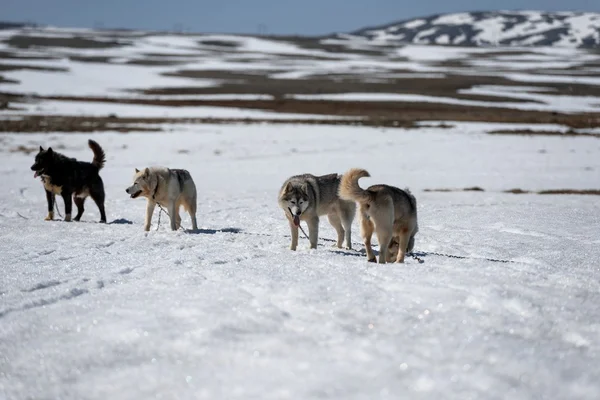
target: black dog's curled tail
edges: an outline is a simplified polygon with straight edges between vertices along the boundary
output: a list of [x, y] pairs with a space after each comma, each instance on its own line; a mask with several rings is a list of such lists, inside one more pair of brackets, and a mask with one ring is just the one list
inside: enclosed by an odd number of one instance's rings
[[92, 163], [92, 165], [96, 166], [99, 170], [103, 168], [106, 160], [106, 158], [105, 154], [103, 150], [99, 144], [93, 140], [89, 139], [91, 140], [88, 140], [88, 144], [90, 148], [93, 152], [94, 153], [94, 157]]

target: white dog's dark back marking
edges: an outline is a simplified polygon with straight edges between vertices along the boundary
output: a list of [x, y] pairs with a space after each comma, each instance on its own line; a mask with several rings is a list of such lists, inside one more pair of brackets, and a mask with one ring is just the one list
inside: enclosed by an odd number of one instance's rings
[[182, 169], [171, 169], [171, 171], [175, 172], [176, 175], [178, 180], [180, 191], [183, 191], [185, 181], [190, 179], [191, 177], [190, 173], [186, 170]]

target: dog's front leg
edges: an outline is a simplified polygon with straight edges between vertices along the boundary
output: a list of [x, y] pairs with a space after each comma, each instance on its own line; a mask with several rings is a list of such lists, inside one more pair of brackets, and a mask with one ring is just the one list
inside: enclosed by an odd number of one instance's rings
[[298, 243], [299, 232], [298, 231], [298, 226], [294, 225], [293, 221], [288, 216], [288, 220], [291, 232], [291, 244], [290, 248], [292, 251], [296, 251]]
[[178, 208], [175, 201], [173, 201], [169, 203], [168, 207], [168, 211], [170, 218], [170, 222], [171, 230], [176, 231], [178, 228], [177, 224], [177, 220]]
[[55, 195], [51, 192], [47, 190], [46, 191], [47, 204], [48, 212], [47, 216], [44, 220], [49, 221], [53, 220], [54, 216], [54, 209]]
[[71, 193], [63, 190], [61, 194], [63, 198], [65, 206], [65, 216], [64, 221], [66, 222], [70, 222], [71, 220], [72, 208], [72, 200]]
[[155, 202], [149, 199], [148, 198], [146, 212], [144, 229], [145, 231], [149, 231], [150, 230], [151, 222], [153, 214], [156, 204]]
[[314, 216], [314, 217], [307, 220], [307, 223], [309, 231], [309, 237], [310, 247], [311, 249], [315, 249], [317, 248], [318, 236], [319, 222], [319, 218], [318, 216]]

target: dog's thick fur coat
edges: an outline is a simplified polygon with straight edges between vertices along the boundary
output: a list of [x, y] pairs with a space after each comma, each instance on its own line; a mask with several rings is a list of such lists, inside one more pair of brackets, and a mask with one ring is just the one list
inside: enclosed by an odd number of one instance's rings
[[338, 191], [341, 176], [337, 174], [332, 174], [321, 176], [316, 176], [309, 174], [305, 174], [291, 177], [285, 181], [279, 192], [278, 203], [288, 219], [292, 237], [290, 249], [296, 250], [298, 243], [298, 232], [300, 221], [307, 221], [309, 233], [310, 248], [316, 248], [318, 240], [319, 217], [326, 214], [330, 222], [337, 232], [337, 247], [341, 249], [345, 238], [347, 248], [351, 249], [351, 227], [357, 207], [353, 201], [345, 201], [339, 198]]
[[53, 220], [54, 214], [55, 195], [58, 194], [62, 196], [65, 206], [65, 221], [71, 221], [73, 199], [78, 210], [74, 220], [79, 221], [84, 211], [84, 201], [88, 195], [92, 198], [98, 207], [101, 217], [100, 222], [106, 222], [106, 216], [104, 206], [105, 195], [103, 182], [99, 174], [105, 163], [105, 153], [97, 142], [89, 139], [88, 144], [94, 155], [92, 162], [85, 162], [70, 158], [54, 151], [51, 147], [45, 150], [41, 147], [30, 170], [35, 171], [34, 177], [41, 177], [46, 193], [48, 212], [46, 220]]
[[385, 185], [374, 185], [364, 190], [358, 184], [358, 180], [363, 177], [371, 177], [365, 169], [352, 169], [342, 176], [339, 192], [341, 199], [356, 201], [359, 205], [361, 231], [366, 249], [368, 261], [377, 261], [371, 246], [372, 233], [376, 232], [380, 248], [379, 263], [383, 263], [395, 261], [400, 263], [404, 262], [405, 254], [412, 251], [414, 244], [414, 237], [418, 231], [417, 210], [416, 198], [407, 190], [402, 190], [396, 187]]
[[187, 170], [179, 169], [171, 169], [163, 167], [150, 167], [142, 170], [135, 169], [134, 183], [125, 190], [133, 199], [142, 196], [147, 198], [147, 204], [144, 229], [149, 232], [154, 210], [157, 204], [167, 209], [168, 214], [170, 218], [170, 226], [172, 230], [177, 230], [181, 225], [181, 218], [179, 214], [180, 205], [188, 212], [191, 218], [193, 230], [197, 230], [196, 212], [197, 206], [197, 194], [195, 184], [190, 174]]

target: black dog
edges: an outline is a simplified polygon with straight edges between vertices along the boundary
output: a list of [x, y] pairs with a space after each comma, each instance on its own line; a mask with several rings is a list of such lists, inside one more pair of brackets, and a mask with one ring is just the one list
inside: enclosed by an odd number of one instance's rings
[[34, 177], [40, 176], [45, 187], [48, 206], [48, 215], [45, 220], [52, 220], [55, 194], [61, 194], [65, 204], [65, 221], [71, 221], [72, 201], [73, 196], [78, 211], [74, 221], [79, 221], [84, 211], [84, 203], [86, 196], [90, 195], [98, 207], [101, 215], [100, 222], [105, 223], [106, 219], [104, 204], [105, 196], [103, 182], [98, 172], [105, 165], [105, 153], [97, 142], [89, 139], [88, 144], [94, 155], [92, 163], [77, 161], [76, 159], [67, 157], [49, 148], [45, 150], [41, 147], [31, 168], [35, 172]]

